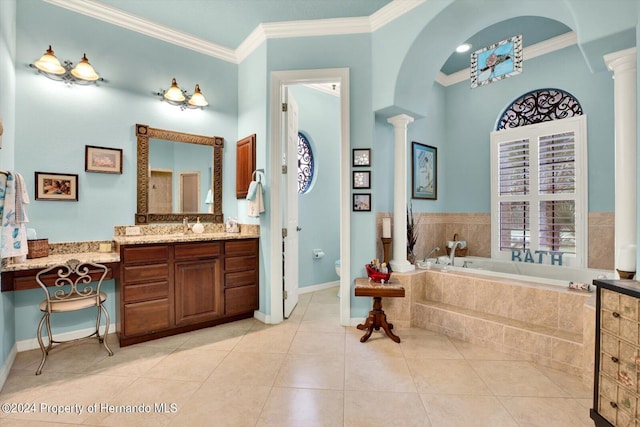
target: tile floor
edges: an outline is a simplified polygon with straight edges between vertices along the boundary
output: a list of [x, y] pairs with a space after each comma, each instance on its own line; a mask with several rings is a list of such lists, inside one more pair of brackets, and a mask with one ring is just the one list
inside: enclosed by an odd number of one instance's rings
[[[67, 425], [126, 426], [489, 426], [593, 426], [589, 414], [591, 392], [575, 377], [422, 329], [397, 329], [402, 341], [399, 346], [381, 333], [375, 333], [367, 343], [358, 342], [362, 333], [355, 328], [338, 326], [339, 308], [336, 288], [302, 295], [292, 317], [279, 325], [266, 325], [251, 319], [119, 349], [115, 337], [109, 337], [115, 353], [111, 358], [94, 342], [71, 345], [52, 353], [40, 377], [33, 375], [40, 357], [39, 350], [19, 353], [9, 377], [0, 394], [0, 403], [35, 404], [35, 413], [0, 413], [0, 426], [63, 426]], [[150, 411], [146, 413], [117, 413], [116, 408]]]

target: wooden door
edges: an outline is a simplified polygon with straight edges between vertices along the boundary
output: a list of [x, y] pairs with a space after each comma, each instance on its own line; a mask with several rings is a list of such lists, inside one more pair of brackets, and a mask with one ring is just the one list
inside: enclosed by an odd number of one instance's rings
[[173, 207], [173, 172], [169, 170], [151, 170], [150, 174], [148, 194], [149, 212], [154, 213], [169, 213], [174, 212]]
[[205, 209], [199, 209], [199, 205], [200, 199], [199, 195], [200, 181], [200, 177], [199, 172], [180, 172], [180, 213], [195, 213], [203, 211]]

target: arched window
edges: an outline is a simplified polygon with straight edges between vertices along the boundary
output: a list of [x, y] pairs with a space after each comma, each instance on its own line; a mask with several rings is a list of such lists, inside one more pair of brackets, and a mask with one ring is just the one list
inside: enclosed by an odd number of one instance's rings
[[586, 118], [578, 101], [570, 93], [557, 89], [540, 89], [522, 95], [503, 112], [495, 131], [491, 133], [492, 205], [492, 258], [516, 259], [532, 262], [554, 263], [582, 267], [586, 266], [587, 231], [585, 218], [587, 211], [587, 159]]
[[307, 193], [310, 189], [315, 171], [315, 164], [313, 152], [310, 144], [307, 138], [302, 133], [298, 133], [298, 193], [301, 194]]
[[533, 91], [525, 94], [517, 99], [504, 111], [498, 124], [495, 130], [500, 130], [519, 127], [537, 123], [567, 118], [584, 114], [582, 108], [576, 97], [567, 92], [559, 89], [546, 88]]

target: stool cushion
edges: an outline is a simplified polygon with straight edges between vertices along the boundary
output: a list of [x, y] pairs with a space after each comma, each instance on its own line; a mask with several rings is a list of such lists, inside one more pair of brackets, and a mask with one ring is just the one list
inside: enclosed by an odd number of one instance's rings
[[[69, 299], [61, 300], [51, 300], [51, 312], [67, 312], [97, 306], [96, 293], [95, 291], [86, 296], [70, 297]], [[39, 308], [42, 312], [47, 312], [47, 300], [45, 299], [40, 303]], [[100, 291], [100, 303], [104, 303], [106, 301], [107, 297], [106, 293]]]

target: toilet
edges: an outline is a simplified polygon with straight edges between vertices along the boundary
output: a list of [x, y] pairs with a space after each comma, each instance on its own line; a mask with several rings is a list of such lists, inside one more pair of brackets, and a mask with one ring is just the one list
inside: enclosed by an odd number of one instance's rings
[[336, 273], [340, 278], [341, 268], [341, 262], [342, 261], [339, 260], [335, 261], [335, 269]]

